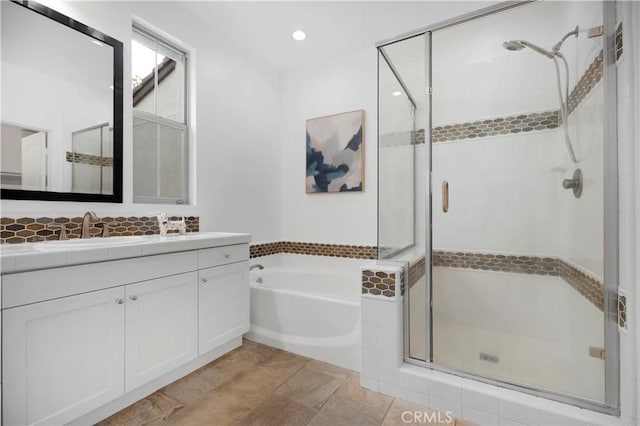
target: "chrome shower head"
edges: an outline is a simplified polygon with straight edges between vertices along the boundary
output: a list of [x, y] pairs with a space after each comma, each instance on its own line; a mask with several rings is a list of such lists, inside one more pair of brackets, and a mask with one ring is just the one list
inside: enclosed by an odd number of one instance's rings
[[504, 42], [503, 45], [504, 48], [511, 51], [522, 50], [525, 46], [549, 58], [554, 58], [554, 53], [550, 52], [545, 49], [525, 40], [510, 40]]
[[516, 51], [521, 50], [526, 46], [519, 41], [515, 40], [509, 40], [507, 41], [506, 41], [502, 44], [503, 48], [504, 48], [511, 51]]

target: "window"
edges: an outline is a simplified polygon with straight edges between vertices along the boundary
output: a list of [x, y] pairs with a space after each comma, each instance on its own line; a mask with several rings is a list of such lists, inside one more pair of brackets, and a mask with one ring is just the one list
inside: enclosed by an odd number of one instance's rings
[[188, 154], [187, 74], [187, 54], [149, 31], [134, 24], [132, 43], [133, 135], [133, 201], [140, 203], [154, 203], [183, 204], [188, 202]]

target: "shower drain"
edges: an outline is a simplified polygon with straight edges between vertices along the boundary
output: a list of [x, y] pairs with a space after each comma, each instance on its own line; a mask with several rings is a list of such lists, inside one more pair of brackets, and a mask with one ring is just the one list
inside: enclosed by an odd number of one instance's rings
[[484, 353], [480, 353], [480, 358], [481, 360], [490, 362], [494, 363], [498, 363], [499, 361], [499, 359], [497, 355], [493, 355]]

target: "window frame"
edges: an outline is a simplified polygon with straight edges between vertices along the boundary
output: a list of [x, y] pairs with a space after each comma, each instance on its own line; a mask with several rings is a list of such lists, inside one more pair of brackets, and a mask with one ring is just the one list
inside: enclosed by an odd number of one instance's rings
[[[178, 198], [160, 196], [160, 171], [159, 166], [160, 140], [156, 135], [156, 196], [136, 196], [132, 187], [132, 201], [136, 204], [161, 204], [184, 205], [189, 204], [190, 198], [190, 134], [192, 130], [190, 126], [191, 119], [189, 107], [191, 100], [189, 76], [191, 72], [190, 67], [190, 60], [191, 52], [186, 48], [168, 40], [157, 31], [152, 30], [134, 21], [132, 25], [132, 41], [140, 42], [140, 38], [147, 42], [142, 44], [158, 53], [168, 51], [176, 56], [168, 56], [176, 61], [180, 60], [183, 67], [183, 122], [157, 115], [158, 83], [158, 66], [154, 66], [154, 98], [155, 114], [136, 109], [133, 105], [133, 96], [131, 97], [132, 105], [132, 127], [136, 118], [153, 124], [181, 130], [183, 135], [182, 144], [182, 196]], [[149, 47], [149, 42], [153, 43], [153, 47]], [[132, 54], [131, 67], [133, 66], [133, 56]], [[135, 142], [132, 133], [132, 144]]]

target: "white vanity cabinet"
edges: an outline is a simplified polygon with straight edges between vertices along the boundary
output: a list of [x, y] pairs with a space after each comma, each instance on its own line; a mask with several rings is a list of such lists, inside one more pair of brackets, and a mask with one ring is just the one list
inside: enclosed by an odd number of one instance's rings
[[198, 295], [197, 272], [191, 272], [152, 280], [126, 286], [125, 344], [126, 350], [125, 363], [126, 369], [125, 380], [127, 392], [164, 374], [196, 358], [198, 354]]
[[94, 423], [209, 362], [241, 344], [241, 337], [249, 328], [248, 236], [241, 243], [220, 247], [206, 248], [48, 269], [25, 271], [2, 275], [2, 425]]
[[125, 312], [123, 287], [117, 287], [3, 310], [3, 363], [2, 380], [4, 389], [3, 402], [4, 425], [48, 424], [64, 424], [124, 394], [124, 324]]
[[[199, 354], [201, 355], [213, 349], [223, 343], [235, 337], [240, 336], [249, 331], [250, 323], [250, 316], [248, 262], [243, 262], [209, 268], [199, 271], [199, 325]], [[226, 296], [236, 302], [228, 304]]]

